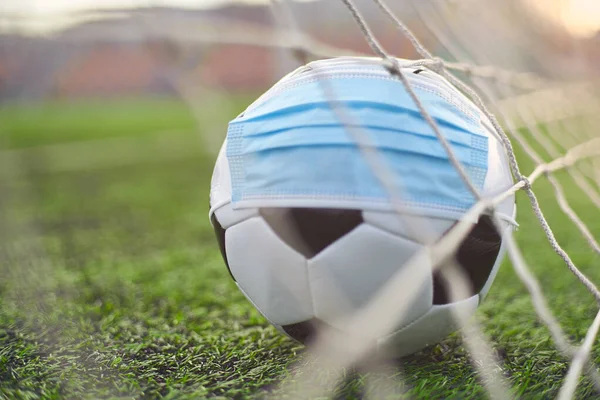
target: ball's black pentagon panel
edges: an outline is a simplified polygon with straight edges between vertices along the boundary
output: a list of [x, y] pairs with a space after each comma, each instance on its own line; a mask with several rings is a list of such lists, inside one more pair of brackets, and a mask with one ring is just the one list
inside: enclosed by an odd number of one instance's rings
[[305, 321], [293, 324], [286, 325], [281, 327], [288, 335], [297, 341], [303, 344], [306, 344], [315, 337], [315, 335], [318, 329], [318, 323], [315, 318], [311, 320]]
[[284, 242], [309, 259], [314, 257], [331, 244], [353, 230], [363, 222], [361, 210], [331, 209], [297, 208], [264, 208], [259, 210], [263, 218]]
[[232, 273], [227, 259], [225, 239], [225, 234], [226, 232], [217, 219], [215, 214], [211, 214], [211, 221], [219, 247], [222, 256], [229, 272], [229, 273], [235, 282], [235, 278]]
[[306, 345], [311, 343], [316, 337], [319, 331], [325, 329], [332, 329], [334, 328], [321, 320], [316, 318], [311, 319], [297, 323], [281, 326], [282, 329], [291, 337], [295, 340], [301, 343]]
[[[471, 292], [463, 298], [454, 300], [462, 300], [479, 293], [485, 285], [492, 271], [500, 251], [501, 243], [501, 236], [489, 216], [483, 215], [468, 235], [462, 242], [458, 249], [455, 257], [460, 267], [465, 275], [469, 280]], [[433, 304], [437, 305], [448, 304], [451, 302], [445, 283], [438, 271], [434, 275], [434, 291]]]

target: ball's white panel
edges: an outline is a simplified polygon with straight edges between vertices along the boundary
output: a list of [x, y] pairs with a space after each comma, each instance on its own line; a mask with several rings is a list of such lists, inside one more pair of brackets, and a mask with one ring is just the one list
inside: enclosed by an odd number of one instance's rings
[[213, 173], [211, 182], [210, 201], [211, 209], [218, 207], [231, 201], [231, 196], [232, 192], [231, 187], [231, 177], [229, 165], [226, 155], [227, 141], [225, 140], [218, 155]]
[[504, 258], [506, 253], [506, 241], [504, 238], [505, 237], [513, 234], [513, 227], [509, 224], [503, 221], [504, 227], [503, 240], [502, 239], [500, 250], [494, 266], [490, 275], [487, 281], [482, 289], [479, 294], [480, 302], [485, 300], [490, 289], [495, 279]]
[[263, 317], [272, 325], [278, 330], [283, 333], [285, 334], [285, 331], [278, 325], [274, 323], [270, 320], [268, 316], [264, 314], [260, 308], [255, 304], [253, 300], [244, 290], [239, 284], [240, 283], [236, 282], [236, 285], [238, 288], [246, 298]]
[[307, 278], [306, 259], [282, 242], [266, 223], [260, 218], [253, 218], [235, 225], [226, 230], [226, 251], [230, 269], [238, 284], [266, 318], [274, 324], [283, 325], [300, 322], [313, 317], [313, 310]]
[[232, 226], [248, 219], [259, 216], [259, 210], [254, 208], [234, 209], [233, 208], [231, 203], [227, 203], [214, 211], [218, 221], [225, 230]]
[[402, 237], [422, 243], [433, 243], [436, 241], [453, 226], [456, 220], [404, 214], [403, 216], [393, 212], [383, 212], [363, 211], [363, 220], [368, 224]]
[[439, 306], [435, 305], [423, 316], [409, 325], [380, 340], [381, 345], [398, 356], [403, 356], [408, 355], [420, 350], [424, 347], [428, 345], [434, 344], [453, 332], [459, 327], [455, 319], [454, 313], [461, 313], [461, 315], [473, 315], [477, 308], [479, 301], [477, 295], [467, 299], [455, 303]]
[[315, 316], [334, 326], [344, 330], [344, 317], [366, 304], [378, 290], [396, 274], [400, 271], [407, 274], [405, 285], [397, 290], [401, 293], [415, 286], [414, 276], [419, 276], [421, 283], [416, 299], [406, 299], [410, 304], [403, 319], [404, 323], [408, 324], [428, 311], [432, 305], [433, 290], [431, 268], [427, 265], [419, 266], [418, 271], [409, 271], [403, 268], [406, 262], [417, 250], [420, 246], [415, 243], [368, 225], [363, 224], [328, 247], [308, 262], [310, 286], [314, 302]]

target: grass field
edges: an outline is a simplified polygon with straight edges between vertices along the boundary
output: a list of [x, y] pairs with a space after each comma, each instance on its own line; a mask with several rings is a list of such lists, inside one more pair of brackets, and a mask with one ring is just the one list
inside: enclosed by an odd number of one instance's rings
[[[214, 159], [204, 150], [193, 119], [182, 104], [166, 100], [130, 101], [103, 102], [22, 107], [11, 106], [0, 111], [0, 143], [15, 156], [9, 174], [0, 174], [0, 394], [8, 399], [59, 398], [261, 398], [268, 390], [283, 398], [275, 385], [303, 362], [302, 347], [276, 333], [243, 297], [229, 277], [221, 259], [207, 218], [209, 185]], [[555, 349], [546, 328], [537, 320], [526, 291], [506, 261], [478, 317], [503, 364], [504, 374], [514, 386], [516, 398], [547, 399], [556, 395], [569, 364]], [[361, 398], [366, 394], [365, 382], [372, 378], [383, 383], [395, 383], [394, 374], [406, 378], [406, 390], [415, 398], [484, 398], [484, 392], [457, 334], [437, 345], [396, 363], [396, 369], [387, 375], [367, 376], [347, 370], [347, 380], [337, 389], [337, 398]], [[596, 303], [549, 247], [523, 193], [518, 196], [520, 230], [515, 234], [568, 336], [579, 344], [596, 312]], [[65, 163], [70, 153], [63, 152], [59, 160], [43, 156], [38, 147], [77, 142], [92, 144], [72, 152], [80, 160], [96, 160], [100, 152], [112, 153], [101, 144], [109, 137], [135, 138], [139, 153], [162, 147], [144, 145], [162, 131], [178, 131], [177, 140], [188, 149], [177, 158], [146, 154], [127, 162], [83, 168], [53, 168], [53, 163]], [[551, 188], [542, 179], [534, 188], [558, 239], [579, 267], [595, 282], [600, 282], [598, 260], [557, 205]], [[558, 175], [568, 188], [569, 199], [597, 237], [600, 233], [599, 213], [563, 173]], [[241, 110], [248, 99], [234, 101], [200, 129], [204, 134], [224, 134], [225, 124]], [[578, 398], [598, 398], [585, 378], [578, 390]], [[522, 155], [524, 172], [533, 168]], [[600, 362], [598, 346], [593, 357]]]

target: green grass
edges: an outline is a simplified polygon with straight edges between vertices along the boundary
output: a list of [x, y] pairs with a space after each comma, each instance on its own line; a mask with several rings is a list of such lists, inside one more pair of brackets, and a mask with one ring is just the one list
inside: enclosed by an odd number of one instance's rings
[[2, 145], [18, 148], [45, 145], [84, 140], [142, 134], [159, 131], [191, 130], [194, 126], [194, 119], [187, 109], [180, 104], [166, 99], [155, 99], [110, 101], [56, 102], [31, 105], [27, 107], [11, 105], [0, 110], [0, 123], [3, 127]]
[[[207, 217], [209, 185], [214, 161], [192, 134], [189, 145], [197, 149], [184, 157], [109, 168], [41, 173], [34, 156], [23, 156], [20, 176], [0, 180], [0, 393], [6, 398], [259, 398], [268, 390], [283, 398], [275, 385], [303, 362], [302, 348], [275, 332], [244, 298], [229, 277], [218, 252]], [[181, 104], [165, 100], [136, 102], [61, 104], [6, 109], [1, 112], [0, 134], [14, 147], [20, 148], [115, 136], [149, 137], [148, 133], [165, 130], [194, 131], [193, 118]], [[503, 364], [504, 371], [519, 398], [546, 399], [556, 395], [569, 364], [555, 349], [546, 328], [537, 320], [528, 295], [509, 264], [505, 263], [478, 317]], [[418, 398], [483, 398], [485, 393], [457, 334], [400, 362], [384, 373], [362, 375], [349, 370], [337, 393], [338, 398], [360, 398], [364, 393], [366, 380], [399, 386], [395, 377], [403, 376], [410, 394]], [[568, 336], [579, 344], [596, 312], [596, 304], [550, 248], [524, 194], [518, 196], [520, 230], [515, 234]], [[534, 187], [556, 236], [578, 266], [596, 282], [600, 281], [599, 261], [559, 209], [549, 185], [542, 180]], [[600, 232], [598, 212], [563, 174], [559, 175], [569, 192], [569, 198], [597, 236]], [[247, 99], [236, 101], [210, 122], [223, 126], [243, 108]], [[581, 380], [578, 398], [596, 398], [587, 379]], [[523, 156], [525, 173], [533, 169]], [[600, 356], [597, 347], [593, 355], [598, 362]]]

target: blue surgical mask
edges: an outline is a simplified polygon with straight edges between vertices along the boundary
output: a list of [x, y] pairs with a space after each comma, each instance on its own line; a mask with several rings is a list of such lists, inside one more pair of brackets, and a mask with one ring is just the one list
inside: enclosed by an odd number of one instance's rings
[[[470, 208], [475, 201], [432, 129], [424, 119], [400, 81], [390, 75], [380, 66], [373, 64], [321, 65], [316, 74], [306, 70], [286, 78], [229, 125], [226, 153], [231, 173], [232, 201], [235, 207], [279, 206], [320, 207], [342, 207], [368, 209], [384, 209], [393, 207], [388, 192], [368, 163], [354, 137], [348, 131], [343, 122], [353, 126], [364, 144], [381, 159], [385, 168], [392, 173], [394, 186], [399, 189], [402, 204], [416, 209], [461, 214]], [[408, 72], [413, 89], [440, 128], [476, 188], [482, 190], [488, 169], [488, 137], [477, 110], [461, 93], [440, 81]]]

